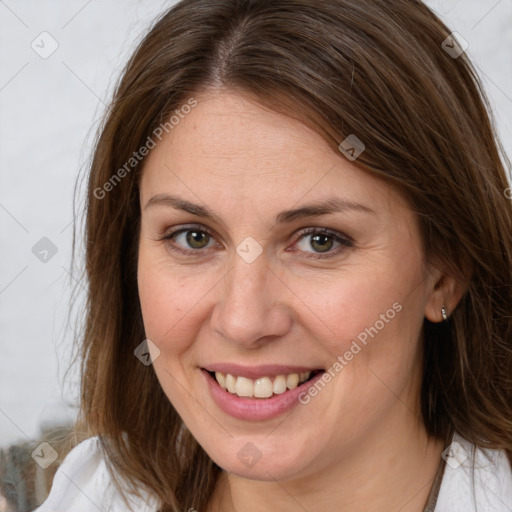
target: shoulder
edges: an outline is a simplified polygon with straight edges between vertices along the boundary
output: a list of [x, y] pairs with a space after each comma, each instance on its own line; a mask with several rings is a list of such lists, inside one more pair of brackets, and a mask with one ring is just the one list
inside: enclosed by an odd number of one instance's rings
[[489, 512], [510, 512], [512, 508], [512, 468], [504, 450], [494, 450], [478, 448], [455, 432], [449, 452], [445, 455], [446, 464], [436, 506], [434, 512], [449, 512], [475, 510]]
[[[73, 512], [96, 512], [100, 510], [104, 512], [126, 512], [127, 508], [111, 479], [101, 450], [98, 437], [92, 437], [81, 442], [69, 452], [55, 474], [49, 495], [42, 505], [33, 512], [61, 512], [73, 510]], [[144, 500], [144, 502], [134, 497], [129, 498], [134, 512], [156, 512], [156, 503], [152, 500]]]

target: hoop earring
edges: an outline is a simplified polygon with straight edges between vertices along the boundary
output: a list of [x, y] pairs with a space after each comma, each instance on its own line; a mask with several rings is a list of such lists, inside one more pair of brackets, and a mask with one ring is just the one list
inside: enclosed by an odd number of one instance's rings
[[441, 309], [442, 316], [444, 321], [447, 321], [447, 315], [446, 310], [444, 304]]

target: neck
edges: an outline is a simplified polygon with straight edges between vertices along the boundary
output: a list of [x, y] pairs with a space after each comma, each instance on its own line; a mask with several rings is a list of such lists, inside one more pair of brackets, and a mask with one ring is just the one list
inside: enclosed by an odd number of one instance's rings
[[399, 510], [403, 512], [423, 512], [445, 447], [442, 440], [428, 438], [425, 427], [401, 404], [408, 421], [405, 429], [402, 416], [401, 429], [395, 423], [375, 430], [364, 438], [361, 443], [339, 458], [335, 464], [296, 480], [279, 481], [253, 481], [223, 472], [206, 512], [254, 512], [279, 508], [280, 512], [303, 510], [321, 510], [325, 512], [380, 512], [384, 510]]

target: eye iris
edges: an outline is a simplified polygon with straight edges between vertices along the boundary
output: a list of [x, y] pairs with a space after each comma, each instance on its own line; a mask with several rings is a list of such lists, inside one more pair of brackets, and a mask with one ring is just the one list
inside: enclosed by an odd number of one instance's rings
[[[209, 237], [208, 233], [197, 231], [188, 231], [186, 237], [187, 242], [191, 247], [196, 248], [203, 248], [209, 242]], [[206, 240], [206, 244], [202, 245], [200, 244]]]
[[[331, 249], [333, 244], [333, 240], [331, 239], [333, 238], [328, 235], [322, 234], [314, 234], [316, 235], [312, 236], [311, 243], [311, 247], [312, 247], [316, 250], [315, 244], [320, 243], [319, 253], [320, 252], [325, 252]], [[327, 242], [327, 247], [323, 244]]]

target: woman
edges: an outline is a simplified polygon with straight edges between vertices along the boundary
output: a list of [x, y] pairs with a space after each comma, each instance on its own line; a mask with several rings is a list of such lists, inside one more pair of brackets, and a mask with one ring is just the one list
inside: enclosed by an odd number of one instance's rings
[[99, 135], [89, 176], [86, 234], [89, 299], [83, 344], [81, 420], [76, 429], [87, 437], [64, 460], [41, 512], [60, 510], [235, 511], [425, 511], [512, 510], [512, 211], [507, 180], [483, 91], [463, 49], [437, 17], [421, 2], [408, 0], [184, 0], [169, 10], [151, 29], [127, 65]]

